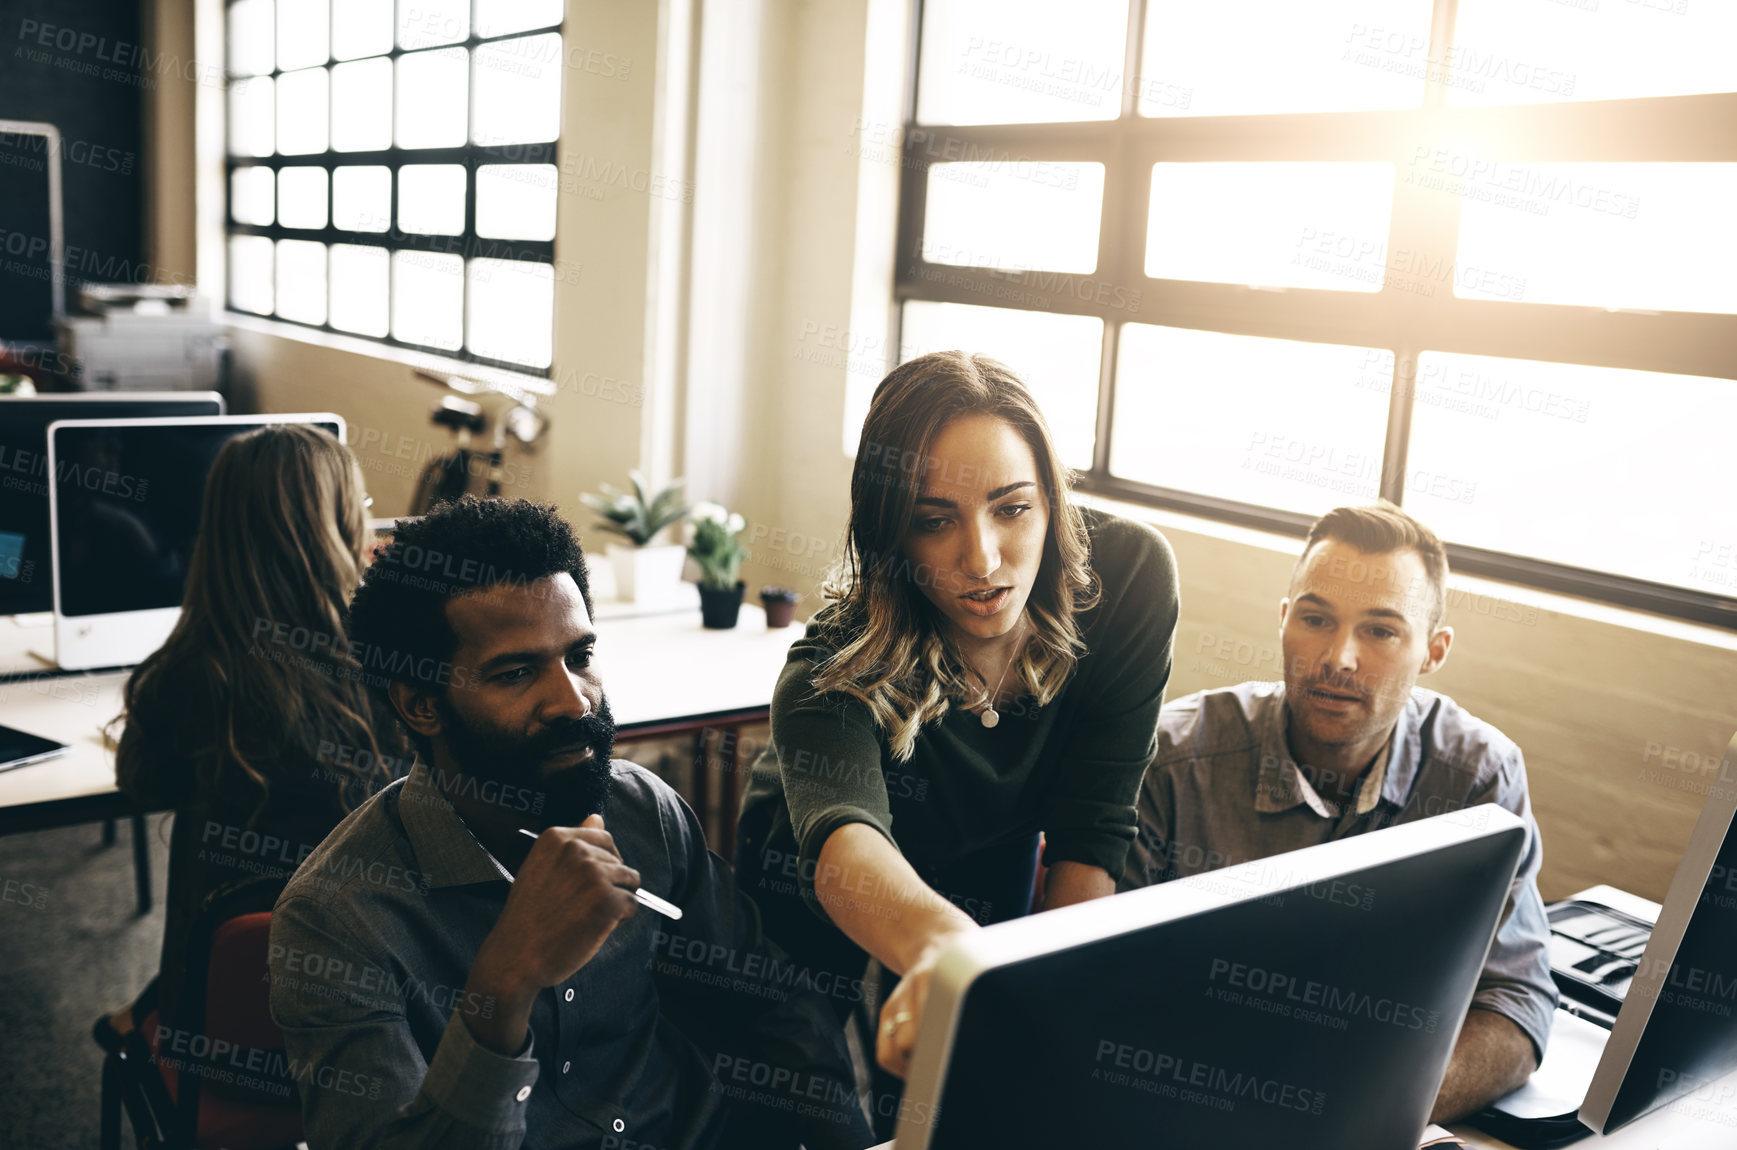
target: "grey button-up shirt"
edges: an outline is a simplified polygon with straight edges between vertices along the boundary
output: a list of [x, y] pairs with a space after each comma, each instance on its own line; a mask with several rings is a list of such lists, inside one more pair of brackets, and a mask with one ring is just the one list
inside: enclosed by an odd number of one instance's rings
[[1472, 1005], [1505, 1015], [1532, 1039], [1541, 1062], [1558, 997], [1549, 969], [1547, 920], [1536, 882], [1542, 856], [1541, 839], [1530, 809], [1523, 758], [1517, 744], [1443, 695], [1416, 686], [1396, 725], [1386, 755], [1365, 777], [1355, 801], [1341, 805], [1318, 794], [1291, 757], [1286, 739], [1287, 717], [1283, 683], [1254, 682], [1189, 695], [1164, 707], [1159, 718], [1158, 751], [1144, 778], [1139, 804], [1140, 830], [1119, 889], [1133, 889], [1487, 803], [1499, 804], [1525, 821], [1529, 834], [1505, 914], [1480, 977]]
[[[640, 872], [643, 886], [684, 908], [677, 923], [641, 907], [572, 978], [537, 995], [525, 1048], [509, 1058], [475, 1042], [464, 1016], [490, 1014], [496, 1004], [464, 989], [472, 959], [503, 909], [512, 881], [474, 837], [421, 763], [349, 816], [300, 867], [274, 908], [269, 956], [271, 1014], [284, 1033], [289, 1070], [301, 1093], [306, 1139], [312, 1150], [360, 1147], [575, 1148], [645, 1146], [663, 1150], [732, 1144], [753, 1124], [769, 1117], [797, 1131], [809, 1147], [861, 1147], [873, 1141], [856, 1096], [847, 1050], [830, 1006], [760, 933], [758, 913], [705, 842], [694, 814], [664, 782], [631, 762], [613, 761], [614, 786], [606, 816], [622, 857]], [[484, 800], [528, 805], [528, 793], [504, 787]]]

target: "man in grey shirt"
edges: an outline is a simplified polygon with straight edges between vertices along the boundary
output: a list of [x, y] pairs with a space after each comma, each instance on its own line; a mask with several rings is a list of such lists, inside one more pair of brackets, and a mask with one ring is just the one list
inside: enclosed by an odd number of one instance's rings
[[1131, 889], [1487, 803], [1499, 804], [1527, 822], [1528, 840], [1504, 915], [1436, 1100], [1432, 1120], [1450, 1122], [1519, 1087], [1541, 1061], [1558, 998], [1547, 961], [1548, 925], [1536, 883], [1542, 854], [1520, 749], [1509, 739], [1444, 696], [1414, 685], [1446, 660], [1454, 635], [1444, 624], [1447, 556], [1435, 534], [1390, 503], [1332, 510], [1313, 525], [1280, 608], [1284, 682], [1254, 682], [1196, 693], [1165, 706], [1159, 718], [1158, 751], [1144, 778], [1138, 807], [1141, 825], [1120, 888]]
[[[653, 773], [611, 757], [614, 729], [602, 688], [583, 559], [570, 527], [551, 509], [521, 501], [465, 500], [398, 527], [391, 547], [371, 566], [351, 608], [350, 644], [333, 654], [332, 671], [364, 675], [388, 696], [418, 748], [418, 765], [351, 814], [300, 867], [274, 908], [269, 952], [271, 1011], [282, 1031], [311, 1150], [384, 1147], [712, 1150], [724, 1147], [860, 1148], [872, 1141], [840, 1029], [820, 987], [762, 938], [757, 912], [704, 842], [695, 814]], [[636, 907], [639, 887], [678, 905], [679, 922]]]

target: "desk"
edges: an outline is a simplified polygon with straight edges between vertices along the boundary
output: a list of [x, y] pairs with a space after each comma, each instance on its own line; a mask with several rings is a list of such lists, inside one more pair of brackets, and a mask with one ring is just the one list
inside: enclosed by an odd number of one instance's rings
[[[1572, 1144], [1573, 1150], [1726, 1150], [1737, 1144], [1737, 1074], [1704, 1088], [1698, 1095], [1691, 1095], [1663, 1107], [1608, 1135], [1592, 1135]], [[1469, 1146], [1485, 1150], [1513, 1150], [1510, 1144], [1462, 1124], [1449, 1128]]]
[[[703, 820], [711, 801], [704, 737], [709, 730], [730, 732], [767, 719], [774, 686], [791, 644], [804, 633], [801, 625], [767, 630], [762, 608], [745, 603], [736, 629], [716, 631], [702, 628], [697, 608], [673, 613], [622, 616], [599, 604], [597, 660], [621, 741], [694, 732], [697, 750], [696, 805]], [[0, 835], [131, 816], [142, 912], [151, 906], [141, 811], [114, 786], [113, 752], [104, 743], [100, 728], [120, 712], [121, 691], [129, 670], [68, 674], [46, 671], [26, 650], [52, 648], [52, 628], [3, 619], [0, 630], [0, 723], [66, 742], [72, 750], [54, 759], [0, 773]], [[727, 741], [720, 766], [723, 782], [715, 848], [727, 858], [732, 850], [741, 780]]]
[[[1572, 1145], [1571, 1150], [1728, 1150], [1737, 1143], [1737, 1075], [1732, 1075], [1700, 1091], [1703, 1101], [1692, 1095], [1659, 1109], [1606, 1136], [1591, 1135]], [[1463, 1124], [1447, 1128], [1469, 1146], [1484, 1150], [1516, 1150], [1510, 1145]], [[895, 1150], [895, 1142], [885, 1142], [871, 1150]]]
[[[1591, 1135], [1571, 1145], [1571, 1150], [1728, 1150], [1737, 1143], [1737, 1075], [1729, 1076], [1700, 1092], [1710, 1100], [1700, 1101], [1693, 1095], [1659, 1109], [1606, 1136]], [[1465, 1125], [1449, 1126], [1451, 1132], [1477, 1150], [1515, 1150], [1510, 1144], [1493, 1138]], [[895, 1150], [895, 1142], [885, 1142], [871, 1150]]]

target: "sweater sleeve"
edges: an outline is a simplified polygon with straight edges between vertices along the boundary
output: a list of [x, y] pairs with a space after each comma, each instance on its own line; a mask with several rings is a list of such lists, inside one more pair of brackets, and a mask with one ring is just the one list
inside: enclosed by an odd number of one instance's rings
[[827, 917], [813, 891], [820, 851], [833, 831], [850, 823], [866, 823], [893, 841], [890, 806], [881, 762], [882, 750], [870, 712], [862, 701], [843, 696], [817, 694], [812, 687], [815, 662], [794, 653], [779, 677], [771, 708], [771, 741], [798, 851], [797, 881], [803, 899], [822, 919]]
[[1089, 647], [1068, 690], [1084, 693], [1043, 818], [1046, 866], [1068, 859], [1099, 867], [1119, 881], [1138, 823], [1136, 804], [1143, 775], [1155, 752], [1157, 723], [1171, 669], [1179, 603], [1176, 563], [1169, 544], [1154, 528], [1128, 520], [1110, 520], [1094, 539], [1093, 565], [1102, 585], [1098, 616], [1088, 627]]

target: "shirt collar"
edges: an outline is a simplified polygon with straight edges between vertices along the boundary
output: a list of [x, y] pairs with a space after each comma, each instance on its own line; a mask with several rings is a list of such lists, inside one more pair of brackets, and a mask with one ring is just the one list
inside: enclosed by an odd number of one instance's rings
[[420, 870], [428, 876], [430, 889], [505, 880], [511, 882], [513, 877], [475, 837], [438, 786], [429, 767], [419, 760], [412, 768], [398, 797], [398, 813]]
[[[1321, 796], [1305, 777], [1290, 754], [1285, 735], [1288, 717], [1283, 684], [1276, 684], [1259, 709], [1256, 726], [1259, 758], [1256, 771], [1255, 808], [1260, 813], [1281, 813], [1303, 804], [1322, 818], [1338, 819], [1342, 806]], [[1355, 810], [1359, 816], [1370, 813], [1381, 800], [1403, 808], [1415, 781], [1419, 759], [1419, 732], [1423, 716], [1422, 700], [1414, 692], [1397, 720], [1390, 741], [1387, 756], [1365, 777], [1358, 793]]]

